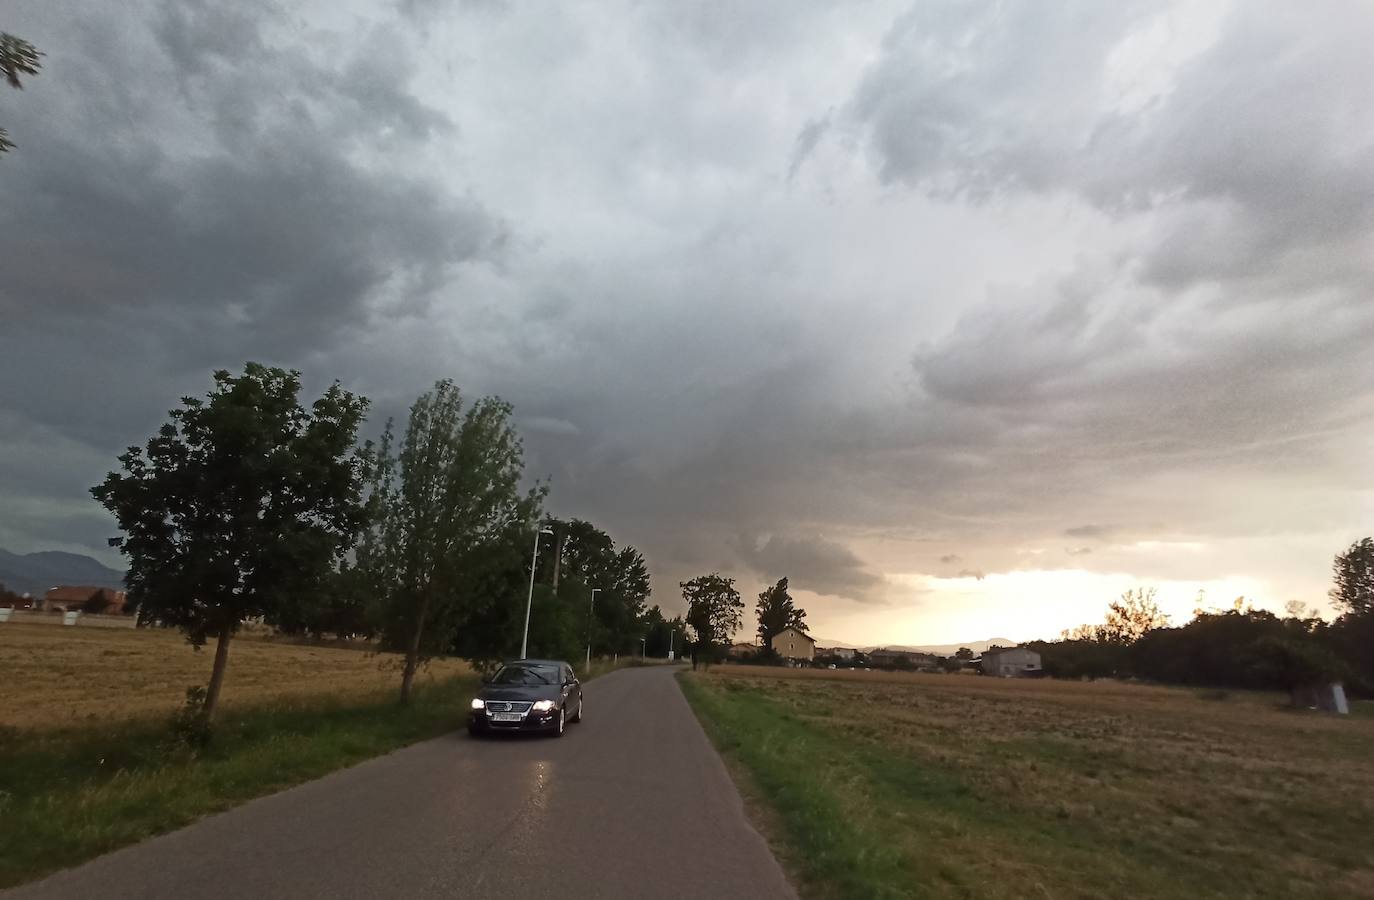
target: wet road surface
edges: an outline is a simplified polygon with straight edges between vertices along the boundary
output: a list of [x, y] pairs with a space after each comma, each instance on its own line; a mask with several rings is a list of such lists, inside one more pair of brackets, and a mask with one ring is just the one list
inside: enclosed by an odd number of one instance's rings
[[9, 892], [0, 892], [2, 900], [72, 898], [183, 900], [187, 898], [522, 898], [795, 898], [766, 844], [744, 817], [739, 794], [677, 687], [670, 667], [620, 670], [585, 684], [586, 717], [559, 739], [512, 736], [474, 739], [458, 731], [268, 797]]

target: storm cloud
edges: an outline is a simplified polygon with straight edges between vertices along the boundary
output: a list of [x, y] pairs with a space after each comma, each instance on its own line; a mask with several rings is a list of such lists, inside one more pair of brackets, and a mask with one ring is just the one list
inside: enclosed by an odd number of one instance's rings
[[1261, 604], [1322, 603], [1330, 555], [1369, 529], [1366, 468], [1374, 407], [1374, 95], [1368, 91], [1374, 12], [1367, 4], [922, 2], [725, 4], [341, 2], [50, 2], [17, 0], [0, 23], [45, 50], [43, 74], [0, 99], [17, 150], [0, 159], [0, 494], [0, 545], [15, 552], [57, 547], [102, 555], [113, 524], [85, 493], [126, 445], [144, 440], [179, 396], [205, 391], [210, 370], [253, 359], [302, 368], [312, 388], [336, 378], [374, 400], [372, 431], [440, 376], [514, 402], [532, 476], [551, 480], [553, 512], [592, 520], [649, 556], [657, 603], [676, 608], [678, 581], [713, 569], [738, 575], [745, 593], [787, 575], [819, 632], [857, 642], [942, 643], [1034, 628], [1047, 635], [1086, 619], [1043, 573], [1076, 572], [1086, 593], [1127, 580], [1195, 588], [1243, 577]]

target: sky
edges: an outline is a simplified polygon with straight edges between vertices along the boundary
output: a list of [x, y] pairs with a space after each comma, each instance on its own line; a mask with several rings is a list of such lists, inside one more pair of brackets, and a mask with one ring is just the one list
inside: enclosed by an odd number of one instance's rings
[[0, 121], [18, 146], [0, 164], [0, 548], [84, 551], [111, 563], [112, 520], [87, 494], [125, 447], [146, 441], [180, 397], [208, 391], [211, 371], [252, 360], [301, 369], [312, 392], [336, 380], [372, 399], [371, 435], [440, 377], [513, 402], [530, 475], [550, 482], [552, 514], [588, 519], [647, 555], [655, 603], [680, 612], [678, 581], [715, 570], [735, 577], [749, 605], [765, 582], [787, 576], [816, 636], [869, 646], [1048, 637], [1101, 615], [1123, 589], [1152, 585], [1175, 622], [1240, 595], [1277, 612], [1294, 600], [1326, 613], [1332, 555], [1374, 530], [1374, 95], [1374, 5], [1363, 2], [781, 2], [410, 0], [360, 2], [9, 0], [0, 23], [47, 54], [22, 91], [0, 90]]

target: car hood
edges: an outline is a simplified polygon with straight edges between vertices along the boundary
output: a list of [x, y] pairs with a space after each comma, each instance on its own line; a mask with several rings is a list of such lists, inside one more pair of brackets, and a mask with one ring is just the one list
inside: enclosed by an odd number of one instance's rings
[[558, 699], [561, 695], [561, 688], [557, 685], [483, 685], [476, 696], [483, 700], [536, 701], [542, 699]]

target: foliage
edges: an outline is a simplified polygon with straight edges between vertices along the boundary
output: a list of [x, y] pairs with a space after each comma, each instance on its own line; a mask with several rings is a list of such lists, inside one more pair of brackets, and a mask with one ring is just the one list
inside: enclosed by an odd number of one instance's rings
[[23, 596], [9, 589], [2, 583], [0, 583], [0, 607], [12, 607], [17, 609], [22, 607], [27, 602]]
[[205, 709], [206, 689], [200, 686], [187, 687], [184, 706], [173, 717], [170, 724], [171, 737], [175, 748], [183, 747], [193, 750], [203, 749], [211, 742], [211, 723]]
[[740, 628], [744, 605], [733, 579], [713, 573], [694, 578], [680, 584], [687, 607], [686, 623], [692, 634], [692, 647], [694, 654], [694, 665], [698, 658], [706, 662], [714, 661], [735, 632]]
[[1123, 593], [1120, 598], [1109, 605], [1105, 624], [1098, 625], [1082, 625], [1063, 634], [1065, 640], [1102, 642], [1123, 645], [1133, 644], [1151, 630], [1168, 625], [1168, 618], [1160, 610], [1156, 601], [1156, 588], [1134, 588]]
[[[7, 33], [0, 32], [0, 75], [13, 89], [23, 89], [21, 75], [36, 76], [41, 66], [40, 58], [43, 54], [27, 41]], [[15, 146], [4, 129], [0, 127], [0, 153], [9, 151]]]
[[646, 655], [653, 658], [666, 658], [670, 649], [680, 658], [688, 649], [685, 624], [681, 616], [666, 620], [657, 604], [648, 610], [644, 618], [644, 623], [646, 640], [645, 649]]
[[402, 703], [408, 702], [416, 670], [434, 652], [448, 648], [471, 595], [464, 592], [464, 569], [509, 541], [516, 532], [535, 528], [546, 489], [538, 486], [523, 495], [518, 488], [523, 471], [522, 443], [510, 424], [511, 406], [497, 398], [483, 398], [465, 409], [461, 393], [452, 381], [442, 380], [415, 401], [398, 451], [389, 422], [376, 453], [369, 500], [370, 522], [357, 549], [361, 583], [369, 587], [381, 610], [380, 631], [387, 647], [405, 650], [400, 694]]
[[1330, 598], [1335, 606], [1349, 614], [1360, 615], [1374, 615], [1374, 538], [1366, 537], [1354, 543], [1344, 552], [1336, 556], [1333, 565], [1333, 576], [1334, 584], [1330, 592]]
[[639, 551], [629, 545], [618, 547], [607, 533], [586, 521], [573, 519], [567, 521], [551, 520], [558, 552], [540, 560], [540, 578], [552, 582], [555, 567], [561, 572], [557, 595], [570, 602], [575, 596], [582, 605], [580, 640], [585, 648], [587, 627], [586, 612], [592, 588], [598, 589], [592, 608], [591, 637], [593, 654], [639, 652], [641, 638], [646, 636], [644, 617], [647, 601], [651, 592], [647, 564]]
[[758, 636], [765, 649], [772, 651], [772, 638], [788, 627], [804, 632], [808, 630], [805, 620], [805, 610], [795, 606], [788, 590], [788, 580], [785, 576], [775, 584], [764, 589], [759, 595], [756, 606], [756, 615], [758, 622]]
[[92, 614], [98, 614], [103, 612], [108, 604], [103, 591], [99, 590], [95, 590], [81, 605], [81, 609], [83, 613]]
[[180, 628], [197, 647], [213, 635], [219, 640], [206, 700], [206, 714], [213, 716], [223, 679], [229, 640], [245, 619], [258, 616], [273, 622], [287, 595], [316, 586], [347, 551], [362, 521], [361, 482], [366, 461], [355, 449], [356, 433], [368, 403], [335, 384], [307, 411], [299, 405], [300, 373], [248, 363], [242, 376], [216, 371], [214, 388], [204, 400], [186, 397], [144, 449], [133, 447], [119, 457], [124, 472], [110, 474], [91, 494], [114, 514], [125, 536], [119, 544], [130, 562], [126, 581], [142, 621], [156, 620]]

